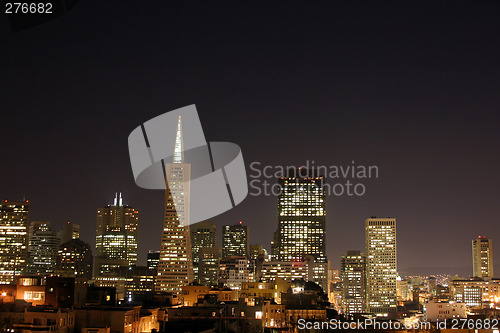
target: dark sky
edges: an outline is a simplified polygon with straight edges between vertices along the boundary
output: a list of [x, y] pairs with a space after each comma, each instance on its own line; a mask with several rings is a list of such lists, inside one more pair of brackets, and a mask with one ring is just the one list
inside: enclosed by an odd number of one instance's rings
[[[498, 211], [500, 197], [499, 156], [500, 62], [500, 5], [495, 1], [395, 1], [255, 2], [125, 1], [101, 1], [82, 1], [66, 15], [36, 28], [3, 35], [0, 41], [0, 124], [1, 160], [0, 197], [13, 200], [26, 196], [31, 202], [31, 218], [51, 221], [58, 229], [66, 220], [82, 225], [82, 239], [94, 244], [96, 208], [111, 203], [115, 191], [122, 191], [126, 202], [140, 210], [139, 252], [143, 264], [147, 250], [160, 248], [164, 193], [136, 187], [129, 162], [127, 139], [133, 129], [150, 118], [182, 106], [196, 104], [207, 140], [234, 142], [241, 146], [247, 167], [254, 160], [266, 165], [300, 165], [311, 159], [318, 165], [378, 165], [380, 178], [365, 182], [367, 193], [361, 197], [329, 197], [327, 201], [327, 254], [335, 267], [346, 250], [364, 249], [364, 219], [373, 215], [398, 218], [398, 260], [401, 273], [471, 273], [471, 239], [481, 234], [492, 238], [499, 244]], [[233, 210], [211, 220], [219, 227], [242, 220], [250, 226], [252, 243], [263, 243], [267, 248], [277, 225], [277, 197], [249, 197]], [[1, 31], [8, 32], [6, 22], [2, 20]]]

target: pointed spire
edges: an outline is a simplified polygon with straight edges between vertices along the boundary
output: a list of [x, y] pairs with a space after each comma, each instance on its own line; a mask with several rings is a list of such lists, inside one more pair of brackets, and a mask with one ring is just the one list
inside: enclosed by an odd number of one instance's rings
[[124, 205], [123, 204], [122, 194], [120, 191], [119, 198], [119, 205], [120, 207]]
[[179, 116], [178, 121], [176, 136], [174, 154], [173, 159], [173, 163], [183, 163], [183, 146], [182, 129], [181, 116]]
[[113, 202], [113, 206], [117, 206], [118, 197], [118, 193], [116, 191], [115, 193], [115, 197]]

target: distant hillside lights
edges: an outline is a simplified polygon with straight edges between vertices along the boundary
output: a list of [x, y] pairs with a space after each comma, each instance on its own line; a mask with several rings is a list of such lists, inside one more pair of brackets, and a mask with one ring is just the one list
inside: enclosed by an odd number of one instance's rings
[[[291, 166], [279, 166], [263, 165], [261, 162], [255, 161], [250, 164], [250, 171], [249, 194], [253, 196], [258, 196], [262, 195], [267, 196], [278, 196], [281, 192], [281, 186], [275, 180], [285, 176], [292, 170], [297, 170], [299, 177], [303, 177], [302, 170], [304, 175], [310, 175], [312, 170], [314, 177], [325, 179], [323, 188], [325, 195], [344, 196], [363, 196], [366, 192], [366, 185], [358, 180], [379, 179], [379, 170], [377, 165], [356, 165], [354, 160], [350, 165], [315, 165], [314, 161], [306, 161], [305, 165], [299, 167]], [[341, 179], [346, 181], [330, 183], [328, 179], [340, 180]]]

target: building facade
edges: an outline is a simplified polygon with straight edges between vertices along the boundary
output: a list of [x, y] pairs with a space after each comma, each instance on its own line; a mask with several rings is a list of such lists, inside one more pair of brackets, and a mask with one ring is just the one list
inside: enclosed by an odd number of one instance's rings
[[199, 282], [199, 275], [198, 273], [199, 269], [200, 253], [200, 249], [205, 248], [211, 248], [217, 246], [217, 237], [216, 226], [210, 222], [205, 221], [197, 223], [190, 225], [191, 239], [191, 249], [193, 261], [193, 265], [194, 279]]
[[28, 252], [26, 268], [26, 273], [29, 275], [48, 275], [54, 272], [57, 265], [57, 257], [60, 244], [60, 238], [52, 230], [50, 222], [42, 221], [31, 221], [28, 234]]
[[161, 291], [171, 292], [179, 294], [183, 285], [189, 284], [194, 278], [191, 248], [189, 219], [190, 197], [190, 187], [191, 165], [188, 163], [184, 163], [183, 149], [182, 126], [181, 116], [179, 116], [176, 135], [173, 159], [172, 163], [165, 163], [166, 183], [165, 214], [160, 252], [160, 256], [156, 284], [156, 290]]
[[92, 279], [93, 265], [93, 258], [91, 246], [79, 239], [73, 239], [60, 245], [58, 252], [58, 263], [57, 265], [58, 273], [64, 276], [72, 276], [79, 280], [86, 281]]
[[342, 306], [343, 310], [346, 314], [361, 313], [365, 312], [366, 306], [366, 256], [359, 251], [348, 251], [347, 254], [341, 257], [341, 272], [342, 294]]
[[457, 279], [451, 280], [449, 285], [450, 297], [453, 301], [464, 303], [469, 307], [474, 308], [480, 307], [485, 308], [495, 307], [500, 300], [500, 279], [492, 279], [472, 278], [470, 279]]
[[303, 168], [288, 170], [288, 176], [279, 178], [280, 192], [278, 199], [278, 229], [275, 233], [271, 251], [273, 260], [282, 261], [291, 261], [304, 260], [307, 255], [313, 256], [316, 263], [312, 281], [318, 283], [326, 292], [328, 288], [328, 265], [326, 253], [326, 212], [325, 195], [323, 187], [324, 179], [315, 169], [307, 170]]
[[429, 300], [429, 302], [425, 304], [425, 315], [426, 321], [433, 322], [442, 321], [453, 319], [467, 318], [468, 311], [465, 303], [449, 302], [437, 302], [434, 300]]
[[219, 285], [227, 287], [234, 290], [240, 290], [242, 282], [254, 282], [255, 278], [255, 262], [243, 256], [235, 256], [233, 257], [228, 257], [220, 261], [219, 268]]
[[217, 286], [218, 282], [219, 264], [221, 257], [221, 251], [220, 247], [202, 247], [199, 252], [198, 275], [198, 281], [201, 285], [210, 286]]
[[0, 283], [9, 283], [14, 281], [14, 277], [20, 275], [23, 271], [25, 267], [26, 261], [28, 242], [28, 233], [29, 223], [28, 225], [30, 203], [27, 200], [23, 201], [9, 201], [5, 200], [0, 202]]
[[395, 312], [397, 308], [397, 262], [396, 239], [396, 219], [392, 218], [370, 218], [365, 221], [366, 261], [366, 275], [367, 311], [371, 313], [383, 314]]
[[137, 259], [137, 232], [139, 216], [138, 211], [134, 208], [123, 204], [123, 200], [121, 194], [116, 194], [113, 204], [97, 210], [96, 247], [96, 260], [95, 275], [107, 273], [114, 268], [121, 266], [132, 266], [136, 265]]
[[249, 227], [245, 225], [244, 226], [242, 220], [237, 224], [231, 226], [227, 225], [223, 227], [222, 246], [222, 257], [225, 258], [231, 256], [242, 256], [249, 257], [250, 253], [249, 238]]
[[257, 275], [258, 279], [264, 282], [270, 282], [274, 281], [278, 278], [288, 282], [291, 282], [296, 279], [302, 279], [306, 281], [309, 281], [312, 273], [311, 272], [310, 263], [305, 261], [265, 261], [257, 264]]
[[493, 243], [492, 239], [489, 239], [484, 236], [480, 236], [476, 239], [472, 240], [472, 247], [473, 269], [473, 277], [488, 278], [494, 278], [493, 253]]

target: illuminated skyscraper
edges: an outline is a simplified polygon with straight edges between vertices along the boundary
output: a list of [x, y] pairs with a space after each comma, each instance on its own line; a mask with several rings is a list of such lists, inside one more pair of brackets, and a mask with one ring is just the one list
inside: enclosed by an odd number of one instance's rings
[[367, 272], [366, 280], [367, 286], [367, 312], [381, 314], [395, 312], [397, 307], [397, 263], [396, 240], [396, 218], [374, 218], [366, 219], [365, 223]]
[[120, 266], [132, 266], [136, 265], [137, 259], [137, 241], [138, 211], [130, 206], [123, 205], [121, 194], [116, 194], [113, 204], [97, 210], [96, 247], [96, 260], [95, 275], [106, 273]]
[[57, 273], [64, 276], [71, 276], [86, 281], [92, 278], [93, 257], [90, 245], [78, 239], [73, 239], [60, 245], [58, 252], [58, 262], [57, 266], [58, 270]]
[[342, 294], [342, 301], [343, 309], [346, 314], [361, 313], [365, 312], [366, 296], [366, 256], [358, 251], [348, 251], [346, 255], [341, 257], [341, 272]]
[[250, 253], [249, 240], [249, 227], [245, 225], [244, 226], [242, 220], [238, 224], [230, 226], [228, 225], [224, 226], [223, 230], [222, 243], [222, 257], [225, 258], [231, 256], [242, 256], [249, 257]]
[[193, 262], [194, 278], [197, 281], [199, 281], [198, 271], [200, 250], [203, 248], [211, 248], [216, 246], [217, 236], [216, 227], [213, 223], [204, 221], [194, 224], [190, 226], [191, 238], [191, 245]]
[[202, 247], [199, 252], [198, 275], [198, 280], [201, 285], [208, 286], [217, 286], [218, 280], [219, 267], [219, 263], [221, 259], [221, 251], [220, 247]]
[[155, 290], [180, 293], [182, 286], [186, 285], [194, 280], [189, 226], [190, 190], [189, 186], [191, 173], [191, 165], [188, 163], [184, 163], [183, 149], [182, 126], [181, 117], [179, 116], [177, 128], [173, 159], [173, 163], [165, 163], [166, 183], [165, 214], [160, 252], [160, 258], [156, 283]]
[[328, 283], [327, 277], [328, 265], [326, 254], [326, 218], [325, 195], [323, 187], [324, 178], [316, 173], [315, 169], [307, 170], [302, 168], [288, 170], [288, 177], [281, 177], [278, 182], [281, 190], [278, 200], [278, 229], [275, 233], [272, 248], [273, 260], [284, 261], [291, 261], [304, 260], [307, 255], [313, 256], [315, 261], [313, 277], [312, 281], [318, 283], [326, 292]]
[[489, 239], [484, 236], [480, 236], [476, 239], [472, 240], [472, 247], [473, 269], [473, 276], [476, 277], [486, 278], [490, 278], [494, 277], [493, 254], [493, 248], [492, 239]]
[[15, 276], [20, 275], [24, 270], [26, 261], [28, 240], [28, 227], [29, 209], [30, 205], [28, 201], [9, 201], [5, 200], [0, 202], [0, 283], [9, 283], [13, 281]]
[[56, 233], [52, 231], [50, 222], [38, 221], [34, 221], [30, 224], [28, 236], [29, 241], [27, 262], [26, 269], [26, 273], [29, 275], [48, 275], [54, 272], [57, 264], [57, 255], [61, 242]]

